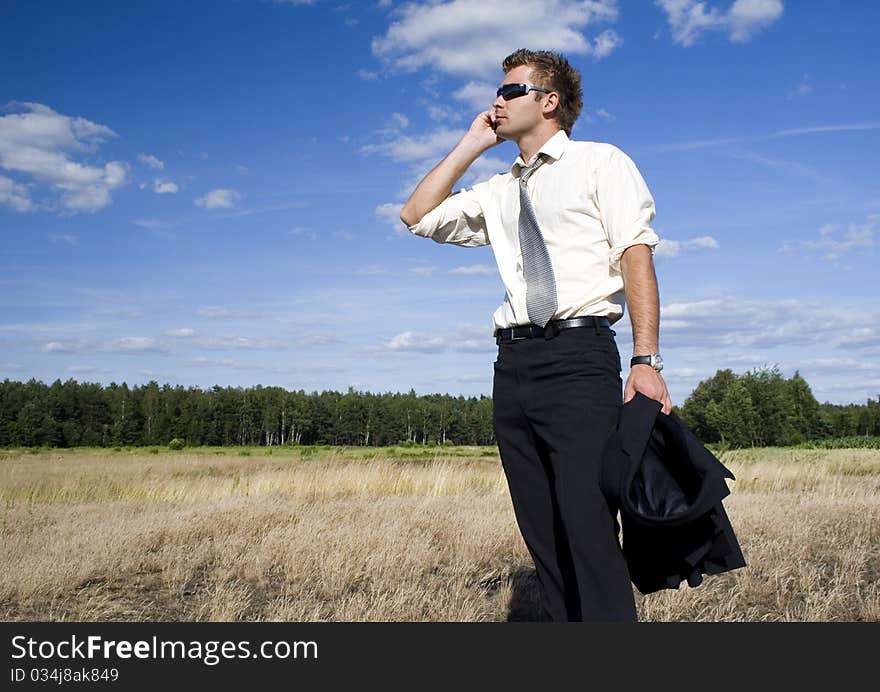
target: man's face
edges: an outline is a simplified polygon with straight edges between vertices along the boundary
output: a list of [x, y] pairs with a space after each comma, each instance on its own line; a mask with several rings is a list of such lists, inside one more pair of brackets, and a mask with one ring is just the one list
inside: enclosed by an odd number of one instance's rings
[[[530, 132], [544, 121], [542, 110], [543, 101], [546, 95], [540, 92], [531, 91], [526, 94], [507, 101], [501, 96], [497, 96], [493, 104], [496, 127], [496, 135], [503, 139], [516, 141], [521, 137]], [[539, 86], [533, 81], [532, 68], [526, 65], [512, 68], [505, 76], [501, 85], [523, 83]], [[536, 101], [536, 94], [542, 98]]]

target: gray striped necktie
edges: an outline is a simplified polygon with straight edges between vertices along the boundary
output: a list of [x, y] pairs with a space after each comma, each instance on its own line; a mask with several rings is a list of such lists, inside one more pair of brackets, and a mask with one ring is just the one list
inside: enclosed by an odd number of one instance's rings
[[556, 283], [552, 266], [546, 246], [536, 219], [535, 212], [528, 195], [527, 184], [528, 179], [543, 162], [543, 158], [539, 155], [535, 162], [521, 169], [519, 180], [520, 206], [519, 225], [519, 236], [523, 258], [523, 269], [526, 282], [527, 300], [527, 311], [530, 322], [544, 327], [553, 317], [557, 309]]

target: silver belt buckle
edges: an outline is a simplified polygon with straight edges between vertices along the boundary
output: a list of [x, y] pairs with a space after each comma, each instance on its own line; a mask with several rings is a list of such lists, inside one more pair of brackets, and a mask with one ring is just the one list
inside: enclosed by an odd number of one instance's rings
[[511, 329], [511, 341], [521, 340], [526, 339], [531, 337], [531, 331], [529, 327], [529, 334], [525, 336], [517, 336], [515, 335], [516, 327], [512, 328]]

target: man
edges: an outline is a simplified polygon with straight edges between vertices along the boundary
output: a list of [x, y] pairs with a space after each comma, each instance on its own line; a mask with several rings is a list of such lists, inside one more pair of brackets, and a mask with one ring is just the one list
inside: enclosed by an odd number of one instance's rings
[[[507, 295], [493, 316], [498, 353], [493, 382], [493, 423], [518, 525], [535, 564], [544, 607], [554, 621], [637, 620], [632, 588], [618, 539], [617, 507], [609, 507], [598, 485], [602, 445], [615, 426], [622, 403], [619, 355], [611, 326], [629, 305], [635, 352], [623, 397], [626, 402], [637, 392], [662, 402], [665, 414], [672, 411], [658, 350], [659, 298], [651, 254], [659, 239], [649, 225], [655, 213], [653, 198], [632, 160], [612, 144], [568, 140], [582, 105], [580, 74], [558, 53], [520, 49], [503, 60], [504, 81], [491, 108], [479, 114], [454, 149], [421, 181], [401, 211], [401, 219], [414, 234], [463, 246], [492, 245]], [[452, 195], [452, 186], [482, 153], [506, 139], [517, 143], [520, 154], [509, 171]]]

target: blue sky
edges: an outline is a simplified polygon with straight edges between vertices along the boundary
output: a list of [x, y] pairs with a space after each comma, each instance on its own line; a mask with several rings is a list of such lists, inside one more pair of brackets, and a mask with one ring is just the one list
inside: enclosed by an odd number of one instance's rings
[[[787, 377], [799, 369], [820, 401], [861, 402], [880, 393], [880, 295], [874, 270], [880, 214], [880, 90], [877, 40], [880, 9], [875, 2], [663, 1], [300, 2], [240, 1], [71, 3], [3, 0], [0, 17], [0, 378], [194, 385], [277, 385], [292, 389], [490, 395], [495, 353], [491, 315], [504, 296], [491, 248], [459, 248], [415, 237], [396, 218], [401, 204], [420, 177], [448, 152], [476, 114], [491, 103], [503, 57], [518, 47], [563, 51], [583, 73], [585, 108], [572, 137], [613, 143], [632, 156], [656, 199], [654, 228], [663, 241], [654, 254], [661, 294], [661, 349], [673, 402], [680, 405], [698, 382], [724, 367], [736, 372], [776, 363]], [[487, 152], [461, 181], [466, 186], [507, 168], [517, 153], [507, 142]], [[628, 313], [615, 327], [624, 361], [632, 351]]]

